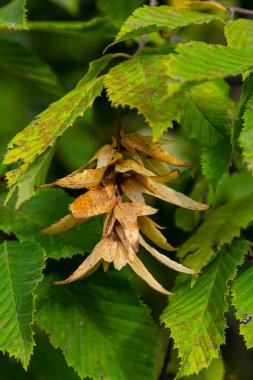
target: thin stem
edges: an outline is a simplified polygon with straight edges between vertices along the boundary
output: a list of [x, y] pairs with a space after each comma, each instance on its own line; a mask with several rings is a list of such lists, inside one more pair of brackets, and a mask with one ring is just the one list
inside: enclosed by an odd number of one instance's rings
[[252, 15], [253, 17], [253, 10], [246, 9], [238, 7], [231, 6], [222, 2], [221, 2], [217, 0], [207, 0], [208, 2], [212, 1], [216, 1], [215, 2], [222, 5], [223, 6], [233, 15], [236, 13], [238, 13], [246, 15]]
[[117, 150], [120, 154], [121, 150], [121, 140], [122, 124], [122, 109], [120, 105], [117, 109], [117, 133], [116, 138], [117, 146]]

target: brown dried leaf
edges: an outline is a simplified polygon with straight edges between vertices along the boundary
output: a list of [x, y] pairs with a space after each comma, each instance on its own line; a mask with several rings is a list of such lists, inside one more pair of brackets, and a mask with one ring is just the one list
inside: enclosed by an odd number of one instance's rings
[[158, 176], [164, 176], [170, 173], [171, 171], [171, 170], [168, 164], [154, 158], [147, 158], [147, 157], [142, 161], [144, 161], [145, 167], [146, 167]]
[[152, 195], [165, 201], [179, 206], [185, 208], [189, 209], [202, 211], [203, 210], [207, 210], [210, 206], [195, 201], [181, 193], [176, 191], [168, 186], [156, 182], [149, 178], [147, 178], [137, 174], [135, 177], [141, 184], [143, 184], [146, 189], [145, 192], [148, 194]]
[[166, 150], [160, 147], [158, 143], [151, 142], [150, 136], [146, 137], [139, 134], [130, 134], [132, 135], [127, 135], [122, 138], [122, 145], [132, 153], [136, 150], [143, 152], [149, 156], [150, 156], [167, 163], [171, 165], [178, 166], [187, 167], [191, 165], [177, 158], [171, 154]]
[[57, 222], [53, 224], [49, 227], [40, 231], [44, 234], [51, 235], [66, 231], [75, 227], [87, 221], [90, 218], [83, 218], [79, 219], [74, 217], [70, 214], [64, 217]]
[[149, 239], [159, 247], [166, 250], [171, 251], [176, 251], [177, 249], [171, 246], [168, 242], [164, 235], [161, 233], [157, 227], [156, 223], [146, 216], [142, 216], [138, 218], [139, 227], [140, 231], [144, 233]]
[[116, 172], [124, 173], [130, 171], [146, 176], [154, 176], [155, 174], [147, 169], [142, 165], [135, 161], [130, 159], [127, 159], [117, 164], [115, 167]]
[[88, 274], [90, 273], [90, 271], [97, 267], [97, 266], [103, 258], [103, 256], [105, 252], [105, 250], [108, 246], [108, 240], [110, 239], [103, 239], [95, 246], [92, 252], [81, 264], [74, 273], [70, 275], [67, 279], [60, 281], [53, 282], [56, 284], [64, 284], [72, 282], [82, 278]]
[[137, 217], [143, 215], [151, 215], [157, 212], [157, 210], [151, 207], [141, 203], [133, 203], [125, 202], [127, 203], [117, 204], [114, 209], [114, 213], [115, 217], [124, 228], [124, 232], [134, 252], [137, 252], [139, 248], [139, 244], [138, 240], [139, 232]]
[[103, 246], [104, 251], [103, 256], [103, 260], [110, 263], [110, 262], [114, 261], [116, 256], [118, 247], [117, 246], [117, 241], [107, 238], [102, 239], [103, 243], [104, 241]]
[[92, 189], [83, 194], [76, 198], [74, 202], [70, 204], [69, 209], [75, 218], [85, 218], [105, 213], [109, 212], [112, 210], [116, 203], [115, 188], [107, 186], [106, 188], [102, 186], [97, 187]]
[[103, 232], [103, 237], [106, 237], [110, 235], [112, 231], [116, 220], [113, 212], [112, 211], [108, 213], [107, 214], [104, 221]]
[[171, 182], [176, 183], [178, 183], [179, 172], [178, 170], [174, 170], [172, 171], [166, 175], [160, 176], [156, 176], [152, 177], [156, 182], [165, 183]]
[[152, 288], [161, 293], [168, 295], [173, 295], [174, 297], [174, 294], [170, 292], [165, 289], [160, 285], [146, 268], [139, 258], [136, 256], [135, 255], [135, 259], [133, 262], [129, 262], [129, 264], [136, 274], [140, 277]]
[[170, 268], [175, 270], [176, 271], [189, 274], [195, 274], [199, 273], [178, 263], [170, 259], [166, 256], [160, 253], [154, 248], [145, 242], [141, 235], [139, 237], [139, 241], [142, 246], [149, 252], [159, 261], [163, 264]]

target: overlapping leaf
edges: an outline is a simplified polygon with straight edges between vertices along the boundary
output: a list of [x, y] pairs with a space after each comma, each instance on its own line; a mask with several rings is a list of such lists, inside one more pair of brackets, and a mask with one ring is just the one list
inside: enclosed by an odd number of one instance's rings
[[221, 139], [214, 145], [208, 148], [203, 151], [201, 161], [203, 174], [204, 174], [209, 182], [212, 186], [214, 191], [215, 191], [218, 183], [222, 177], [228, 170], [229, 164], [230, 166], [231, 160], [232, 148], [230, 142], [230, 138], [224, 138], [226, 139]]
[[252, 298], [253, 286], [253, 268], [251, 267], [247, 270], [237, 278], [232, 290], [233, 298], [233, 303], [236, 309], [236, 316], [240, 323], [240, 334], [244, 336], [245, 343], [248, 349], [253, 347], [253, 331], [252, 327], [253, 321], [252, 316], [253, 318], [253, 302]]
[[0, 320], [0, 348], [2, 352], [7, 352], [12, 356], [21, 361], [24, 367], [27, 368], [33, 349], [34, 343], [31, 325], [33, 321], [34, 308], [34, 292], [38, 283], [42, 278], [42, 270], [44, 266], [44, 254], [42, 249], [34, 243], [5, 242], [0, 245], [0, 267], [1, 289]]
[[[109, 98], [115, 106], [121, 105], [133, 108], [137, 108], [140, 113], [143, 114], [146, 120], [150, 125], [153, 130], [154, 138], [159, 138], [166, 129], [172, 126], [172, 120], [178, 120], [183, 107], [183, 98], [179, 96], [167, 102], [165, 99], [167, 91], [166, 84], [165, 67], [168, 62], [168, 56], [162, 55], [151, 56], [145, 55], [133, 58], [116, 66], [108, 72], [105, 78], [105, 84], [107, 88]], [[121, 91], [123, 86], [126, 91]]]
[[220, 80], [221, 81], [216, 81], [208, 82], [192, 87], [185, 98], [185, 107], [180, 120], [182, 127], [189, 136], [190, 138], [194, 138], [202, 144], [207, 145], [212, 145], [218, 142], [220, 137], [228, 134], [229, 128], [229, 124], [228, 119], [232, 112], [233, 103], [229, 95], [229, 87], [225, 82]]
[[247, 102], [246, 104], [245, 111], [243, 117], [244, 121], [244, 125], [240, 135], [239, 138], [239, 142], [242, 148], [243, 154], [243, 158], [244, 160], [247, 164], [248, 169], [252, 172], [253, 168], [253, 146], [252, 142], [253, 134], [253, 96], [251, 96]]
[[220, 16], [183, 9], [167, 6], [160, 6], [154, 7], [144, 6], [138, 9], [126, 20], [116, 38], [114, 44], [129, 38], [137, 37], [145, 33], [150, 33], [156, 31], [169, 29], [170, 30], [174, 30], [174, 29], [192, 24], [202, 24], [211, 22], [213, 20], [222, 20]]
[[252, 20], [239, 18], [230, 22], [225, 26], [224, 30], [228, 45], [234, 47], [246, 50], [252, 50], [253, 48], [253, 25]]
[[172, 83], [168, 83], [168, 90], [170, 94], [177, 92], [184, 86], [200, 83], [206, 81], [240, 75], [253, 67], [253, 52], [222, 45], [212, 45], [201, 42], [194, 41], [188, 44], [178, 44], [176, 49], [177, 54], [171, 57], [167, 70], [167, 75], [176, 82]]
[[11, 29], [18, 30], [27, 29], [26, 13], [26, 9], [25, 7], [27, 0], [13, 0], [0, 8], [0, 29]]
[[85, 280], [81, 283], [59, 287], [44, 283], [45, 290], [40, 296], [39, 302], [40, 306], [37, 321], [40, 327], [50, 334], [53, 347], [59, 347], [63, 350], [67, 363], [75, 368], [80, 377], [91, 376], [95, 380], [100, 380], [101, 376], [119, 380], [126, 380], [130, 378], [138, 380], [155, 379], [154, 370], [154, 356], [155, 344], [154, 337], [155, 329], [150, 320], [150, 315], [144, 304], [139, 302], [122, 272], [112, 272], [109, 278], [105, 275], [98, 273], [94, 276]]
[[246, 250], [246, 242], [242, 241], [236, 241], [229, 247], [223, 248], [200, 276], [192, 289], [190, 286], [190, 279], [180, 274], [174, 290], [178, 296], [172, 299], [162, 315], [162, 321], [169, 327], [181, 360], [181, 365], [178, 377], [186, 376], [198, 372], [209, 365], [212, 359], [218, 356], [219, 347], [225, 341], [224, 332], [226, 325], [224, 314], [228, 307], [226, 300], [229, 291], [228, 282], [235, 277], [238, 265], [242, 263]]
[[48, 227], [54, 220], [56, 221], [66, 215], [69, 203], [73, 200], [65, 193], [59, 189], [45, 189], [40, 191], [38, 195], [21, 205], [18, 210], [14, 210], [11, 204], [0, 208], [0, 228], [8, 234], [14, 232], [21, 241], [37, 241], [46, 251], [47, 257], [58, 259], [62, 257], [71, 257], [75, 254], [87, 251], [91, 251], [93, 247], [98, 241], [102, 231], [102, 223], [100, 219], [92, 219], [71, 231], [64, 232], [58, 235], [50, 236], [42, 235], [40, 231], [44, 228]]
[[234, 237], [239, 237], [241, 229], [247, 227], [249, 223], [253, 221], [253, 197], [250, 195], [228, 203], [210, 212], [210, 214], [199, 228], [196, 233], [189, 238], [178, 253], [178, 257], [182, 258], [186, 257], [184, 264], [196, 269], [199, 270], [214, 256], [214, 247], [222, 247], [225, 243], [230, 243]]

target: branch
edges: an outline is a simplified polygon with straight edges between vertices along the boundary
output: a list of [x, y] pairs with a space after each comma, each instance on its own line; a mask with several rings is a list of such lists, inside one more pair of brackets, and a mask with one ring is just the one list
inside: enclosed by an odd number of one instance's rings
[[217, 0], [206, 0], [209, 2], [213, 2], [213, 1], [223, 6], [233, 15], [236, 13], [252, 16], [253, 16], [253, 10], [246, 9], [238, 7], [231, 6], [222, 2], [221, 2]]

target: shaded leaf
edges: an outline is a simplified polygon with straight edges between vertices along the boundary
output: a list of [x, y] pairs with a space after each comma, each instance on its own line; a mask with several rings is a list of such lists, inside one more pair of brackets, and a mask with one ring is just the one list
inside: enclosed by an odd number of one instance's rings
[[9, 205], [0, 208], [0, 228], [9, 235], [13, 231], [21, 241], [35, 241], [40, 244], [46, 251], [47, 257], [58, 259], [62, 257], [71, 257], [76, 253], [90, 252], [101, 236], [102, 230], [102, 224], [101, 220], [97, 218], [93, 218], [82, 225], [72, 230], [51, 236], [43, 235], [40, 231], [67, 214], [68, 206], [72, 199], [60, 189], [44, 189], [39, 192], [37, 196], [22, 204], [18, 210], [15, 210], [11, 203]]
[[27, 29], [26, 13], [26, 9], [25, 7], [27, 0], [13, 0], [0, 8], [0, 29], [9, 29], [18, 30]]
[[210, 212], [202, 225], [198, 228], [197, 232], [193, 235], [183, 244], [182, 248], [178, 251], [178, 255], [182, 260], [185, 256], [184, 265], [192, 267], [197, 270], [199, 270], [208, 263], [214, 254], [214, 248], [216, 247], [220, 248], [225, 244], [231, 243], [232, 239], [240, 236], [241, 228], [246, 228], [251, 221], [253, 221], [253, 197], [251, 195], [239, 199], [221, 206]]
[[79, 13], [80, 7], [79, 9], [81, 0], [51, 0], [51, 2], [56, 4], [60, 6], [62, 8], [69, 12], [69, 13], [73, 15], [77, 15]]
[[[96, 380], [105, 375], [109, 378], [121, 380], [128, 380], [129, 376], [134, 380], [155, 379], [154, 371], [155, 327], [150, 321], [150, 316], [146, 306], [138, 301], [129, 283], [122, 272], [110, 272], [110, 277], [104, 274], [98, 273], [91, 278], [87, 278], [77, 284], [72, 284], [61, 287], [54, 286], [45, 282], [40, 294], [39, 301], [40, 308], [37, 318], [38, 325], [51, 335], [52, 346], [61, 348], [68, 364], [76, 370], [80, 377], [91, 376]], [[135, 359], [138, 352], [138, 360]]]
[[220, 345], [225, 342], [224, 331], [226, 324], [224, 314], [228, 308], [226, 298], [229, 292], [228, 282], [236, 276], [237, 266], [241, 265], [246, 251], [246, 242], [242, 241], [235, 241], [230, 247], [226, 247], [217, 253], [216, 257], [199, 277], [193, 287], [190, 286], [190, 279], [183, 275], [179, 275], [174, 291], [178, 296], [170, 300], [170, 303], [162, 315], [162, 320], [170, 330], [181, 359], [180, 371], [178, 377], [187, 376], [193, 373], [197, 373], [203, 368], [208, 367], [212, 359], [217, 357]]
[[174, 29], [192, 24], [199, 24], [208, 23], [213, 20], [223, 20], [218, 16], [183, 9], [179, 9], [168, 6], [158, 6], [156, 7], [144, 6], [138, 9], [126, 20], [116, 38], [114, 44], [130, 38], [136, 37], [156, 31], [169, 29], [170, 30], [174, 30]]
[[[146, 55], [132, 58], [112, 68], [105, 77], [105, 83], [110, 101], [116, 106], [120, 105], [132, 108], [137, 108], [140, 113], [144, 115], [145, 119], [153, 130], [154, 137], [157, 139], [170, 127], [172, 127], [172, 120], [178, 120], [183, 106], [182, 102], [183, 100], [181, 96], [171, 99], [169, 103], [165, 98], [167, 91], [165, 70], [165, 66], [168, 61], [168, 56], [162, 55]], [[128, 90], [122, 92], [122, 86]]]
[[215, 191], [218, 183], [222, 177], [227, 172], [231, 162], [232, 149], [229, 138], [221, 140], [214, 145], [204, 150], [201, 157], [202, 171], [206, 178], [212, 186], [214, 191]]
[[144, 3], [144, 0], [131, 0], [130, 2], [124, 1], [126, 0], [121, 1], [119, 0], [116, 2], [112, 0], [97, 0], [98, 7], [101, 12], [106, 16], [110, 18], [115, 25], [120, 26], [121, 26], [122, 23], [133, 11]]
[[2, 352], [7, 352], [12, 356], [21, 361], [26, 370], [33, 350], [34, 344], [33, 334], [31, 326], [35, 309], [34, 302], [34, 292], [38, 283], [42, 278], [42, 270], [44, 266], [44, 254], [42, 249], [34, 243], [4, 242], [0, 247], [0, 266], [1, 288], [0, 325], [0, 348]]
[[7, 71], [12, 75], [26, 81], [30, 82], [35, 85], [40, 89], [46, 92], [55, 96], [60, 96], [62, 92], [60, 88], [58, 80], [56, 75], [51, 68], [51, 67], [44, 62], [37, 56], [25, 46], [15, 41], [8, 39], [0, 38], [0, 57], [1, 55], [0, 65], [3, 69]]
[[43, 32], [60, 34], [78, 36], [82, 36], [86, 37], [90, 35], [103, 36], [101, 37], [113, 38], [118, 30], [113, 24], [111, 20], [106, 17], [97, 17], [99, 18], [94, 18], [88, 21], [34, 21], [29, 21], [28, 26], [30, 30], [34, 30]]
[[[240, 334], [244, 336], [245, 343], [248, 349], [253, 347], [253, 331], [252, 327], [253, 321], [252, 316], [253, 318], [253, 305], [252, 294], [253, 288], [252, 290], [253, 284], [253, 268], [251, 267], [248, 269], [237, 278], [232, 289], [233, 303], [236, 309], [236, 317], [240, 322]], [[248, 321], [248, 317], [250, 318]]]

